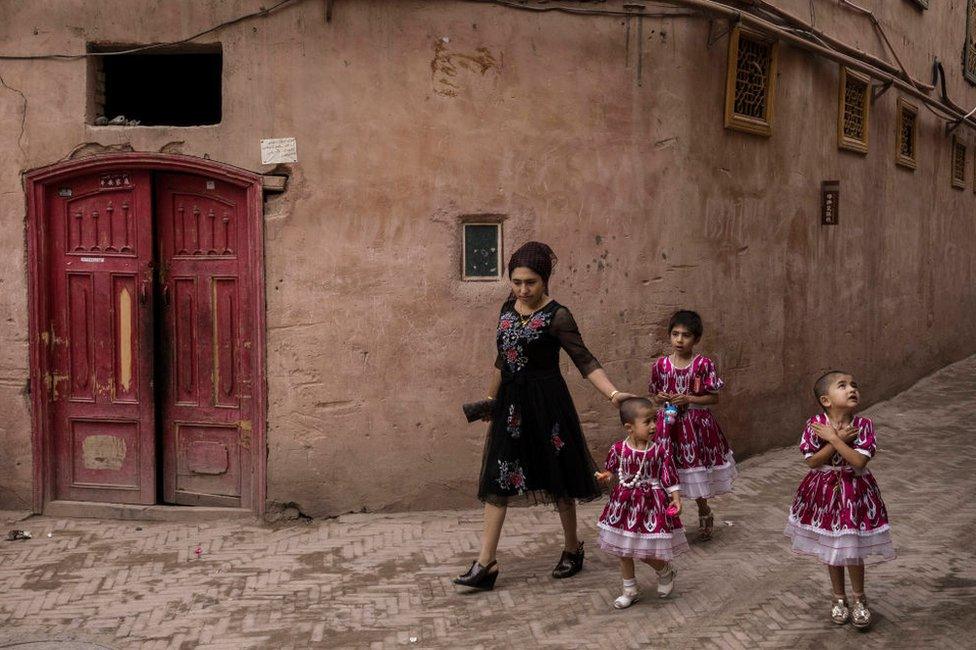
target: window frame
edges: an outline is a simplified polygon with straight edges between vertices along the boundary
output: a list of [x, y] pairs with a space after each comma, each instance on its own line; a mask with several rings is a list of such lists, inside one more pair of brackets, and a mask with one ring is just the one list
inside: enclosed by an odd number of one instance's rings
[[[170, 46], [148, 48], [152, 44], [133, 42], [116, 42], [88, 41], [86, 45], [87, 58], [85, 74], [86, 78], [85, 123], [86, 128], [98, 129], [107, 128], [137, 128], [162, 129], [208, 128], [221, 126], [226, 118], [225, 72], [227, 65], [223, 42], [184, 43]], [[106, 104], [107, 78], [105, 68], [106, 55], [131, 50], [141, 50], [124, 56], [131, 58], [142, 56], [183, 55], [215, 55], [219, 57], [220, 67], [220, 76], [217, 87], [219, 98], [217, 109], [219, 121], [189, 124], [158, 124], [142, 123], [138, 125], [132, 124], [99, 124], [95, 120], [102, 115], [107, 118], [116, 117], [105, 114]]]
[[[896, 164], [914, 171], [918, 165], [917, 137], [919, 120], [919, 111], [918, 106], [899, 97], [897, 103], [896, 135], [895, 144]], [[913, 126], [911, 135], [913, 156], [905, 156], [901, 151], [903, 124], [903, 117], [906, 112], [912, 114], [913, 118]]]
[[[774, 113], [775, 92], [778, 63], [778, 40], [769, 36], [737, 25], [730, 30], [727, 67], [726, 96], [724, 118], [726, 128], [767, 137], [771, 136]], [[770, 66], [765, 91], [765, 119], [735, 113], [734, 109], [740, 40], [743, 35], [748, 39], [758, 41], [770, 46]]]
[[[871, 80], [869, 76], [842, 66], [841, 69], [839, 91], [838, 125], [837, 129], [838, 137], [838, 148], [848, 150], [863, 154], [867, 154], [869, 147], [870, 113], [871, 101]], [[852, 137], [845, 133], [844, 128], [846, 109], [846, 93], [847, 81], [850, 77], [866, 85], [863, 102], [863, 140]]]
[[[503, 260], [503, 222], [501, 218], [493, 220], [487, 215], [479, 215], [461, 221], [461, 264], [460, 275], [462, 281], [483, 282], [496, 282], [504, 277]], [[494, 226], [496, 230], [496, 239], [497, 273], [493, 276], [468, 276], [466, 272], [467, 268], [467, 243], [466, 234], [468, 226]]]

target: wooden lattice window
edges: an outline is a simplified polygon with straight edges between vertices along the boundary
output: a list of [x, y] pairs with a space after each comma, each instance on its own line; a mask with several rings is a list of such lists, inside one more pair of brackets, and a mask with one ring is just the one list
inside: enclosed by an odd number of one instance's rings
[[767, 136], [771, 135], [778, 49], [776, 41], [756, 33], [734, 27], [730, 35], [725, 113], [725, 127]]
[[972, 83], [976, 84], [976, 0], [968, 0], [967, 5], [967, 19], [966, 36], [963, 55], [963, 67], [964, 77]]
[[838, 146], [843, 149], [864, 153], [868, 152], [868, 136], [871, 89], [870, 79], [865, 75], [842, 67], [840, 78], [839, 104], [838, 115]]
[[917, 133], [918, 107], [900, 98], [898, 103], [896, 146], [896, 162], [900, 165], [914, 170], [917, 166]]
[[951, 184], [953, 188], [962, 189], [965, 187], [967, 153], [966, 145], [953, 136], [951, 143]]

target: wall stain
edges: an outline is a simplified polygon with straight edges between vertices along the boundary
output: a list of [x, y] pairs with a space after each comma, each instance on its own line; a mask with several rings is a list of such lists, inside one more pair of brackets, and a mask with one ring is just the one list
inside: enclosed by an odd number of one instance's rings
[[447, 97], [456, 97], [461, 88], [459, 74], [462, 70], [484, 76], [489, 70], [498, 70], [498, 62], [487, 47], [478, 47], [473, 53], [457, 52], [450, 52], [448, 48], [449, 40], [445, 38], [439, 38], [434, 41], [434, 54], [431, 64], [433, 89], [436, 94]]

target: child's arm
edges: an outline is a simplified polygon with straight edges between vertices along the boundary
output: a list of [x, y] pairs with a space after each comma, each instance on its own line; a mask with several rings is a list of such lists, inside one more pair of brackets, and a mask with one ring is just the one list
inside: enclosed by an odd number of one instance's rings
[[677, 406], [683, 406], [688, 404], [707, 405], [717, 404], [719, 401], [719, 395], [710, 392], [709, 394], [701, 395], [677, 394], [672, 396], [668, 401]]
[[824, 465], [828, 462], [835, 452], [835, 448], [831, 444], [827, 443], [818, 451], [811, 456], [805, 459], [809, 467], [815, 469]]
[[680, 492], [681, 491], [677, 490], [670, 493], [670, 501], [676, 510], [675, 516], [680, 515], [682, 509], [682, 505]]
[[607, 456], [604, 467], [604, 471], [598, 471], [594, 473], [594, 476], [599, 483], [604, 486], [611, 486], [619, 464], [620, 459], [617, 453], [616, 445], [612, 445]]
[[858, 469], [865, 467], [870, 458], [866, 455], [858, 452], [849, 445], [849, 440], [846, 435], [841, 435], [832, 427], [821, 425], [814, 425], [813, 429], [818, 436], [828, 444], [824, 447], [830, 446], [854, 467]]

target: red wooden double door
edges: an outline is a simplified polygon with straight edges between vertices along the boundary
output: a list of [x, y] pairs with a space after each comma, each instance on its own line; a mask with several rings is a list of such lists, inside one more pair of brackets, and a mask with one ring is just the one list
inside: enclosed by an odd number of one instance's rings
[[258, 287], [250, 286], [246, 189], [199, 175], [136, 170], [81, 177], [48, 186], [45, 202], [48, 247], [47, 314], [48, 391], [55, 499], [122, 503], [248, 506], [252, 477], [251, 429], [254, 390], [251, 353], [252, 307]]

